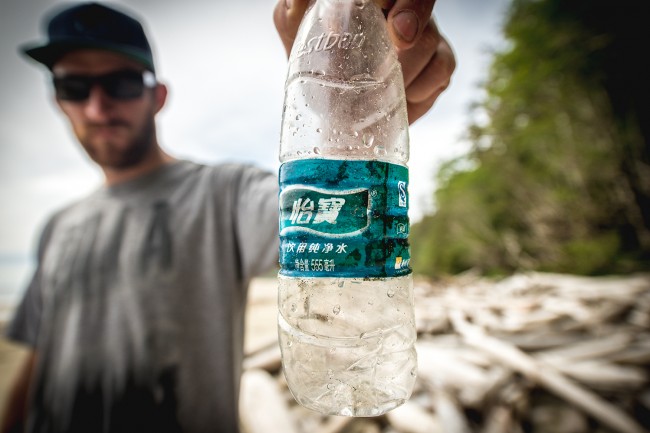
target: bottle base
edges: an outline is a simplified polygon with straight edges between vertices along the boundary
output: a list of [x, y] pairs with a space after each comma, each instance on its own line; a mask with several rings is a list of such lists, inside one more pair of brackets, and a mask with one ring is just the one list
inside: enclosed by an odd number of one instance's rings
[[373, 406], [369, 406], [363, 401], [357, 405], [353, 404], [337, 407], [323, 406], [316, 401], [303, 398], [298, 398], [294, 396], [299, 404], [309, 409], [325, 415], [330, 415], [350, 417], [373, 417], [380, 416], [400, 406], [408, 400], [406, 399], [400, 399], [388, 401], [384, 400], [381, 405]]
[[279, 276], [278, 332], [284, 374], [289, 388], [295, 399], [301, 405], [324, 414], [358, 417], [379, 416], [400, 405], [409, 398], [415, 383], [417, 371], [417, 356], [414, 345], [416, 338], [413, 307], [412, 276], [387, 279], [333, 279], [326, 278], [296, 279]]

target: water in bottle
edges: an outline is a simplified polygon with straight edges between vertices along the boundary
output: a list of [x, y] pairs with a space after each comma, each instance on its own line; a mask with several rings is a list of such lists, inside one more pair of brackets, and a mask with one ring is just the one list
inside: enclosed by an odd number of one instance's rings
[[409, 398], [415, 381], [417, 367], [412, 283], [408, 238], [408, 124], [401, 68], [387, 33], [384, 15], [372, 0], [313, 0], [306, 12], [291, 53], [286, 83], [280, 151], [280, 254], [278, 327], [284, 373], [291, 392], [300, 404], [326, 414], [354, 416], [375, 416], [397, 407]]

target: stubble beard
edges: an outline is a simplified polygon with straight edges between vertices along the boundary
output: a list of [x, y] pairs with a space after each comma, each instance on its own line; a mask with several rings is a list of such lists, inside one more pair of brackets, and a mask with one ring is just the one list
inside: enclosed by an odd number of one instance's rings
[[[140, 130], [137, 135], [133, 136], [128, 144], [122, 150], [119, 146], [113, 145], [110, 141], [98, 145], [92, 142], [92, 138], [88, 137], [79, 140], [91, 159], [101, 167], [116, 170], [120, 170], [134, 167], [143, 162], [153, 149], [155, 141], [155, 126], [153, 117], [150, 117]], [[128, 127], [129, 125], [124, 122], [117, 121], [112, 126], [119, 126]]]

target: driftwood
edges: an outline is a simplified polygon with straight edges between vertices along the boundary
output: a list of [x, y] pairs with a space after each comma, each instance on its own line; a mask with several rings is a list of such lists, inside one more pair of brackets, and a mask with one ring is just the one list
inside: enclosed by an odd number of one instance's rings
[[407, 401], [405, 404], [389, 412], [386, 416], [391, 425], [399, 432], [404, 433], [446, 433], [437, 416], [433, 413], [427, 410], [420, 405], [412, 401]]
[[586, 389], [571, 381], [548, 364], [527, 355], [515, 347], [487, 335], [479, 328], [468, 323], [459, 311], [452, 311], [452, 320], [456, 328], [466, 339], [469, 344], [484, 351], [514, 370], [524, 374], [533, 381], [540, 384], [569, 402], [584, 410], [592, 416], [618, 431], [625, 433], [642, 433], [643, 429], [629, 416], [617, 408]]
[[444, 281], [417, 280], [415, 284], [418, 367], [418, 378], [412, 398], [402, 406], [380, 417], [359, 419], [321, 415], [297, 405], [288, 391], [281, 370], [280, 352], [276, 340], [257, 345], [246, 356], [244, 367], [247, 371], [242, 384], [242, 419], [273, 417], [280, 429], [258, 426], [247, 433], [281, 431], [301, 433], [548, 433], [650, 433], [650, 275], [637, 275], [593, 278], [541, 273], [519, 274], [497, 281], [469, 273]]
[[291, 418], [288, 405], [277, 385], [277, 381], [266, 370], [252, 369], [244, 372], [242, 378], [240, 403], [241, 411], [241, 423], [245, 433], [293, 433], [297, 431]]

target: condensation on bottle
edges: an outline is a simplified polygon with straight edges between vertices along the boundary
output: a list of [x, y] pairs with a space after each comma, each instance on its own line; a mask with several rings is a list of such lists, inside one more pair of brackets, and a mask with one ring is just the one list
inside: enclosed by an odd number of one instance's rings
[[312, 0], [300, 27], [290, 56], [286, 83], [280, 147], [280, 254], [278, 327], [283, 369], [290, 391], [301, 405], [325, 414], [352, 416], [378, 416], [404, 403], [411, 395], [417, 373], [416, 340], [408, 232], [408, 123], [401, 67], [387, 32], [383, 13], [372, 0]]

